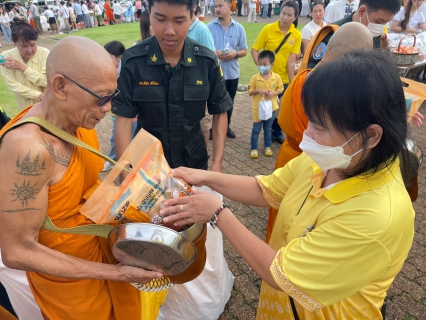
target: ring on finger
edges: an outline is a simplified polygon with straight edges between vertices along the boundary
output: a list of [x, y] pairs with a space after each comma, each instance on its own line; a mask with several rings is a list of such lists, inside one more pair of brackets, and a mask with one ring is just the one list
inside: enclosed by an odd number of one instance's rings
[[183, 204], [180, 204], [180, 212], [183, 212]]

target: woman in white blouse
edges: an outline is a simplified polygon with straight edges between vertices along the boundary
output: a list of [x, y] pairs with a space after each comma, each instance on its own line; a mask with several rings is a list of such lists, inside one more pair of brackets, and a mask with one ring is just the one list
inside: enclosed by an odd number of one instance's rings
[[302, 34], [302, 53], [303, 55], [308, 46], [311, 40], [314, 36], [322, 27], [327, 24], [323, 21], [325, 13], [325, 3], [321, 0], [311, 2], [312, 7], [311, 10], [311, 15], [313, 20], [304, 27], [301, 32]]
[[3, 34], [4, 34], [6, 43], [11, 45], [12, 44], [11, 35], [11, 21], [8, 14], [6, 12], [4, 8], [0, 6], [0, 24]]
[[425, 0], [408, 0], [405, 7], [401, 7], [400, 11], [396, 14], [392, 22], [391, 27], [391, 31], [398, 33], [412, 33], [416, 34], [419, 30], [426, 31], [426, 27], [425, 18], [423, 14], [419, 9], [423, 4]]

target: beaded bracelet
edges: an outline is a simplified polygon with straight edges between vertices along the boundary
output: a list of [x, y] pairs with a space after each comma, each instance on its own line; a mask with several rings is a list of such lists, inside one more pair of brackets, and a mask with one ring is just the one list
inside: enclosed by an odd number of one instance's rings
[[225, 203], [223, 203], [215, 212], [210, 220], [210, 224], [212, 228], [216, 228], [217, 223], [219, 218], [218, 216], [222, 210], [230, 207]]

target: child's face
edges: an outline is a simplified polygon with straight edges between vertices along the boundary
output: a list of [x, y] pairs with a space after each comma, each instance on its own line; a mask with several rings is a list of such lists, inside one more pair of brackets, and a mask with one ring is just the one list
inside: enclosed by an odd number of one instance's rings
[[268, 58], [264, 58], [262, 59], [258, 59], [258, 66], [260, 66], [269, 67], [273, 65], [273, 63], [271, 64]]
[[181, 56], [183, 43], [187, 35], [191, 23], [190, 14], [190, 10], [184, 5], [170, 5], [166, 2], [156, 2], [156, 0], [150, 10], [150, 19], [153, 32], [158, 41], [163, 54], [173, 55], [174, 54]]

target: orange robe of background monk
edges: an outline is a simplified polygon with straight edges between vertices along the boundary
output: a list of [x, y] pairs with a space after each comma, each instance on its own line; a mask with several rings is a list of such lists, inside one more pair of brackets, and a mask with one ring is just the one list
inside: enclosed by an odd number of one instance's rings
[[[27, 272], [28, 281], [35, 298], [44, 316], [49, 319], [107, 319], [140, 320], [140, 303], [137, 289], [125, 282], [88, 279], [73, 279], [59, 278], [45, 274]], [[86, 199], [95, 190], [99, 183], [98, 177], [103, 164], [103, 160], [85, 149], [74, 147], [73, 154], [66, 172], [60, 182], [49, 187], [47, 214], [55, 225], [60, 228], [66, 228], [85, 225], [94, 223], [78, 212]], [[102, 263], [108, 263], [107, 256], [103, 251], [98, 237], [93, 236], [66, 234], [40, 229], [38, 242], [47, 247], [81, 259]], [[87, 130], [79, 128], [76, 132], [76, 137], [99, 150], [98, 140], [95, 130]], [[25, 115], [29, 108], [27, 108], [5, 126], [4, 130]], [[64, 264], [70, 263], [64, 260]]]
[[[284, 93], [281, 103], [278, 121], [279, 124], [286, 136], [286, 140], [282, 144], [277, 157], [275, 168], [276, 169], [283, 167], [291, 160], [301, 154], [302, 151], [299, 147], [303, 137], [303, 133], [307, 127], [308, 123], [308, 119], [304, 111], [301, 98], [302, 94], [302, 89], [307, 76], [311, 69], [307, 69], [300, 73], [298, 73]], [[273, 229], [278, 210], [270, 208], [266, 235], [266, 242], [268, 243]]]

